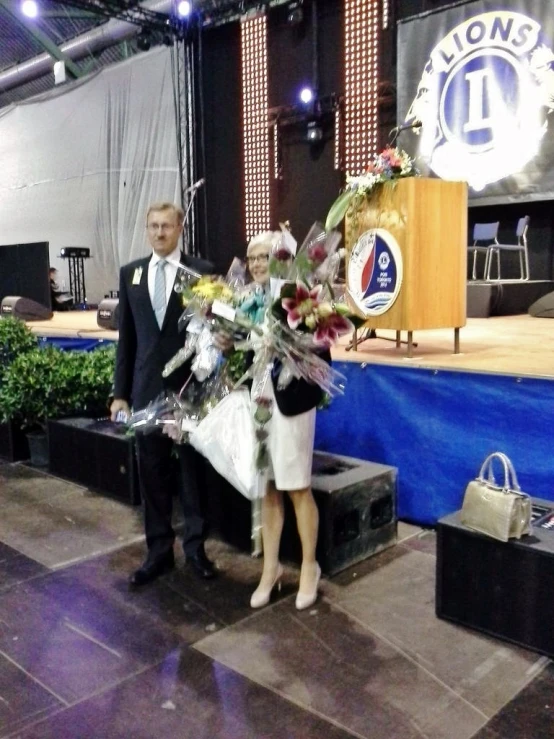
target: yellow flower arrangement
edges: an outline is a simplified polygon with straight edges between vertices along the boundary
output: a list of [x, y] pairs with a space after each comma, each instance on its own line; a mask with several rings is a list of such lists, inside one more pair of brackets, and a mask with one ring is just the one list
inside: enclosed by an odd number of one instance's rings
[[199, 299], [203, 302], [210, 304], [217, 300], [226, 303], [232, 303], [234, 295], [231, 289], [221, 278], [210, 275], [204, 275], [187, 291], [183, 292], [183, 303], [186, 308], [193, 298]]

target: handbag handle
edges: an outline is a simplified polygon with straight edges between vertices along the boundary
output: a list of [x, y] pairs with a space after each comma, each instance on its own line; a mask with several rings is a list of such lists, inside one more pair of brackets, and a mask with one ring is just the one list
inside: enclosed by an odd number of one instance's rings
[[505, 454], [501, 452], [497, 452], [505, 459], [512, 481], [510, 489], [517, 491], [517, 492], [521, 492], [521, 490], [516, 473], [514, 466], [509, 457]]
[[511, 461], [503, 452], [494, 452], [485, 459], [481, 467], [478, 477], [481, 481], [498, 487], [494, 474], [493, 465], [494, 459], [498, 459], [502, 464], [504, 475], [504, 481], [502, 487], [503, 491], [513, 490], [517, 492], [521, 492], [516, 473]]

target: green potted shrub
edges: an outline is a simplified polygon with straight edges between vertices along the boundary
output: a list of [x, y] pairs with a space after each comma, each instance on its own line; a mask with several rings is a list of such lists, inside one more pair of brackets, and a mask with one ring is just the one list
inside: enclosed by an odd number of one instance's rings
[[[70, 416], [106, 412], [106, 402], [111, 388], [115, 355], [115, 346], [111, 345], [90, 352], [74, 351], [64, 351], [52, 346], [37, 348], [16, 357], [5, 371], [0, 389], [0, 420], [11, 419], [27, 432], [31, 450], [46, 444], [46, 420]], [[47, 463], [42, 453], [42, 460], [35, 456], [34, 463]]]
[[[3, 383], [2, 377], [4, 372], [16, 357], [38, 347], [38, 339], [22, 320], [9, 316], [0, 318], [0, 388]], [[15, 422], [10, 419], [4, 423], [0, 423], [0, 456], [6, 457], [11, 461], [17, 461], [29, 457], [28, 443], [25, 435]]]

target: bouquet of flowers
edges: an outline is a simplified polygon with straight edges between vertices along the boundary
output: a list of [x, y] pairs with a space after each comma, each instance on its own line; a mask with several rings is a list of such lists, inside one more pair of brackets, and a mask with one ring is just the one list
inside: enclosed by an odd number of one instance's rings
[[286, 327], [300, 335], [304, 335], [300, 342], [305, 348], [310, 346], [314, 350], [329, 348], [334, 345], [340, 336], [350, 333], [361, 320], [351, 312], [346, 304], [335, 297], [332, 286], [340, 260], [337, 250], [342, 236], [336, 231], [328, 231], [318, 222], [312, 225], [300, 249], [290, 264], [287, 277], [279, 282], [278, 290], [271, 290], [275, 298], [271, 307], [271, 317], [282, 327]]
[[[213, 331], [216, 326], [221, 330], [228, 330], [229, 324], [225, 319], [225, 315], [234, 315], [233, 305], [238, 302], [245, 283], [245, 271], [241, 261], [235, 258], [225, 278], [212, 275], [198, 276], [195, 281], [190, 280], [180, 289], [184, 311], [179, 320], [180, 327], [185, 328], [186, 334], [184, 346], [166, 365], [162, 373], [164, 377], [168, 376], [194, 355], [192, 370], [198, 381], [204, 381], [214, 372], [221, 360], [221, 352], [213, 341]], [[245, 329], [250, 330], [249, 323]]]
[[325, 225], [327, 230], [335, 229], [344, 217], [356, 198], [360, 199], [368, 197], [379, 184], [407, 177], [418, 176], [419, 173], [412, 158], [403, 150], [398, 148], [387, 147], [382, 152], [371, 159], [365, 171], [359, 175], [353, 176], [347, 176], [345, 189], [333, 204], [328, 214]]

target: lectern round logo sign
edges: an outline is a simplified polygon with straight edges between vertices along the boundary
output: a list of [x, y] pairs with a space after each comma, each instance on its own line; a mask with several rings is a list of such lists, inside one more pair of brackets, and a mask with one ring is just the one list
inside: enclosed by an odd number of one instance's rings
[[402, 259], [400, 247], [393, 235], [384, 229], [370, 229], [362, 234], [354, 246], [349, 259], [347, 275], [348, 290], [357, 308], [367, 317], [382, 315], [391, 308], [399, 293], [402, 281]]

